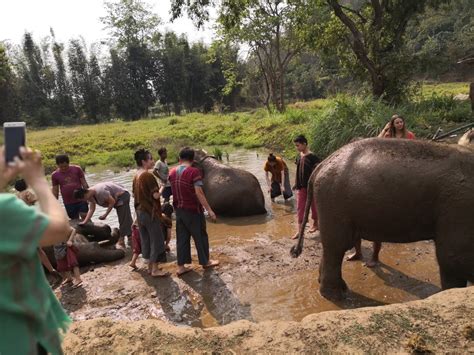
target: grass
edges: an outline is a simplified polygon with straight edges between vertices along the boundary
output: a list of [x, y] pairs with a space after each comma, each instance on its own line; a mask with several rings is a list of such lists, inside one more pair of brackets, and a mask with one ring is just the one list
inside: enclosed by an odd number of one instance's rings
[[[394, 112], [405, 115], [409, 127], [419, 137], [426, 137], [434, 133], [439, 126], [453, 126], [472, 119], [469, 103], [452, 100], [451, 93], [466, 89], [466, 83], [450, 83], [441, 85], [425, 84], [422, 97], [410, 103], [395, 107], [367, 98], [350, 97], [344, 95], [329, 99], [321, 99], [288, 105], [288, 109], [284, 114], [268, 113], [264, 108], [250, 112], [223, 114], [189, 114], [185, 116], [154, 119], [147, 119], [131, 122], [116, 122], [93, 125], [51, 128], [40, 130], [28, 130], [28, 145], [41, 151], [44, 157], [46, 170], [50, 171], [55, 168], [54, 159], [55, 155], [61, 153], [69, 154], [73, 162], [85, 167], [101, 167], [120, 168], [134, 166], [133, 154], [136, 149], [146, 146], [156, 157], [158, 148], [165, 145], [168, 149], [170, 162], [176, 162], [179, 148], [186, 145], [205, 148], [212, 153], [224, 153], [223, 146], [243, 147], [249, 149], [265, 147], [288, 157], [295, 156], [292, 140], [297, 134], [304, 134], [311, 138], [312, 149], [318, 154], [324, 157], [356, 137], [375, 136]], [[439, 94], [444, 92], [450, 95]]]
[[453, 82], [451, 83], [422, 83], [421, 90], [421, 96], [425, 98], [430, 97], [434, 95], [441, 96], [454, 96], [458, 94], [469, 94], [469, 82]]

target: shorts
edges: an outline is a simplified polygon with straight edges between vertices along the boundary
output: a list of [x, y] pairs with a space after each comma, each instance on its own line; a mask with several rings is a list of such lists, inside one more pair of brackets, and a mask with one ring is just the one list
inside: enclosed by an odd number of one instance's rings
[[79, 264], [77, 258], [78, 249], [74, 246], [70, 246], [72, 247], [67, 247], [66, 256], [62, 258], [57, 260], [57, 269], [60, 273], [61, 272], [71, 271], [74, 267], [79, 266]]
[[165, 186], [162, 192], [162, 197], [166, 200], [168, 200], [172, 195], [172, 193], [171, 186], [167, 186], [166, 188]]
[[141, 243], [139, 229], [136, 225], [133, 225], [132, 228], [132, 250], [134, 254], [141, 254]]
[[89, 211], [88, 204], [87, 202], [83, 201], [79, 202], [70, 204], [65, 204], [65, 208], [68, 216], [71, 219], [78, 219], [80, 213], [86, 213]]

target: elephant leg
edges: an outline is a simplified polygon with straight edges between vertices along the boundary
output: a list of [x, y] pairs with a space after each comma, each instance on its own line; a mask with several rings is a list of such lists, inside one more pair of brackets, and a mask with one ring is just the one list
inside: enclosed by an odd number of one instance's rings
[[443, 289], [466, 287], [469, 279], [473, 278], [474, 266], [474, 250], [469, 237], [463, 238], [465, 234], [467, 237], [470, 232], [465, 233], [458, 229], [456, 230], [447, 232], [446, 234], [441, 235], [435, 239], [436, 250], [436, 254], [440, 270], [441, 285]]
[[342, 263], [345, 253], [352, 245], [351, 232], [350, 228], [343, 225], [332, 224], [328, 224], [321, 220], [321, 236], [323, 247], [323, 254], [320, 266], [320, 273], [319, 277], [320, 285], [320, 292], [323, 297], [330, 299], [342, 299], [347, 288], [347, 286], [342, 277]]

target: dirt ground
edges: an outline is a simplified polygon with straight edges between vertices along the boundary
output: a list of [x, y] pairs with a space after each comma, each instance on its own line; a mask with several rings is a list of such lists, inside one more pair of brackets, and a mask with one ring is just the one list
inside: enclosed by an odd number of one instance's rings
[[66, 337], [64, 343], [65, 354], [81, 354], [128, 353], [132, 354], [177, 352], [194, 353], [326, 353], [330, 352], [357, 353], [474, 353], [474, 287], [464, 289], [457, 289], [441, 292], [425, 300], [379, 307], [374, 307], [342, 311], [331, 311], [307, 316], [300, 322], [268, 321], [257, 323], [241, 320], [224, 326], [205, 329], [173, 326], [160, 320], [130, 321], [116, 321], [106, 318], [75, 322]]

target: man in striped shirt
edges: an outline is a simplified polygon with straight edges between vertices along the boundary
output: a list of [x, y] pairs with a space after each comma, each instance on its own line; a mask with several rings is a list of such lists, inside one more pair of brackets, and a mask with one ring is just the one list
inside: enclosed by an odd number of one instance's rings
[[201, 172], [196, 168], [192, 166], [194, 159], [194, 150], [188, 147], [181, 149], [179, 154], [180, 164], [170, 172], [169, 179], [171, 184], [173, 199], [173, 203], [176, 213], [176, 225], [178, 276], [193, 270], [184, 266], [192, 263], [191, 254], [190, 238], [193, 237], [197, 251], [199, 263], [203, 268], [210, 268], [218, 265], [219, 261], [209, 259], [209, 244], [203, 207], [206, 209], [212, 221], [216, 221], [216, 216], [212, 209], [209, 205], [203, 191], [203, 187]]

